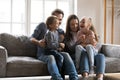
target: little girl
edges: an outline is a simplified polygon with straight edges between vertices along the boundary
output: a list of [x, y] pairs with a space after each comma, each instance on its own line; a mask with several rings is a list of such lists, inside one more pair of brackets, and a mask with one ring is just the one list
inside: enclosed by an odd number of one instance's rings
[[80, 22], [80, 31], [78, 31], [77, 35], [78, 45], [76, 47], [76, 51], [75, 49], [76, 53], [75, 52], [76, 59], [76, 68], [79, 69], [79, 61], [80, 63], [81, 52], [84, 51], [88, 53], [88, 55], [90, 63], [90, 73], [94, 73], [94, 57], [98, 52], [98, 48], [97, 50], [98, 45], [97, 44], [98, 40], [96, 35], [95, 30], [93, 26], [90, 18], [84, 17]]

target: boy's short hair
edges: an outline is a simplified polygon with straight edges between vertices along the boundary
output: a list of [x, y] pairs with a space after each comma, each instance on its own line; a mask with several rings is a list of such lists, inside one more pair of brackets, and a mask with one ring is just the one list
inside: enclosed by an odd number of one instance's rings
[[60, 9], [55, 9], [52, 13], [52, 15], [53, 15], [57, 14], [55, 13], [62, 14], [64, 18], [64, 12]]
[[58, 19], [57, 17], [52, 15], [53, 16], [49, 16], [46, 21], [47, 28], [50, 29], [49, 26], [49, 25], [53, 24], [54, 21]]

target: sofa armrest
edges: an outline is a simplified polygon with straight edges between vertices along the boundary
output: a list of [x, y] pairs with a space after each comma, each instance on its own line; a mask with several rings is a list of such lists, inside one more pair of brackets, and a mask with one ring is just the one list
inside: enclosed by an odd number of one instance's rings
[[0, 77], [4, 77], [6, 74], [6, 70], [7, 58], [7, 51], [4, 47], [0, 46]]
[[120, 45], [112, 44], [103, 44], [102, 47], [101, 51], [105, 56], [109, 57], [120, 58]]

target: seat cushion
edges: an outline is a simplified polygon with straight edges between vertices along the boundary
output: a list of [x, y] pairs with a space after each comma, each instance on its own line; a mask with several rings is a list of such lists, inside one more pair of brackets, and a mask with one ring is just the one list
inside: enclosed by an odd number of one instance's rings
[[106, 57], [106, 65], [105, 72], [108, 73], [115, 73], [120, 72], [120, 58], [116, 58]]
[[6, 75], [9, 76], [17, 76], [15, 77], [20, 76], [35, 76], [48, 75], [48, 72], [47, 67], [45, 63], [37, 59], [30, 57], [21, 57], [15, 56], [13, 57], [8, 57], [7, 64], [7, 71]]

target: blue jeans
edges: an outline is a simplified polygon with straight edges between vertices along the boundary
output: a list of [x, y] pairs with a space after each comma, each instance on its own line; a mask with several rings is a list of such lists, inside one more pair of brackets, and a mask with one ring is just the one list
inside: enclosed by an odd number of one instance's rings
[[65, 52], [60, 53], [62, 54], [64, 58], [63, 65], [63, 69], [65, 72], [65, 74], [69, 75], [69, 79], [72, 80], [79, 80], [78, 77], [78, 75], [73, 61], [69, 54]]
[[83, 45], [77, 45], [75, 49], [76, 53], [75, 51], [75, 59], [76, 63], [76, 67], [78, 70], [80, 66], [79, 65], [81, 58], [81, 53], [83, 52], [87, 52], [90, 64], [91, 69], [94, 65], [94, 59], [95, 55], [99, 54], [98, 53], [94, 47], [92, 45], [88, 44], [87, 46], [86, 44], [86, 47], [81, 46]]
[[59, 52], [56, 50], [49, 50], [45, 49], [45, 54], [48, 55], [53, 55], [55, 58], [59, 71], [60, 73], [63, 65], [63, 63], [64, 58], [61, 54], [61, 52]]
[[[101, 74], [99, 73], [104, 74], [105, 70], [105, 56], [104, 55], [99, 53], [100, 54], [95, 55], [94, 59], [95, 63], [94, 65], [96, 66], [96, 74]], [[80, 71], [81, 73], [86, 72], [88, 72], [89, 74], [90, 68], [89, 62], [88, 55], [84, 50], [81, 55], [80, 66]]]
[[[43, 48], [39, 47], [38, 48], [38, 54], [37, 52], [38, 59], [46, 63], [48, 68], [48, 70], [53, 79], [54, 80], [63, 80], [63, 78], [62, 78], [57, 66], [55, 58], [53, 55], [44, 55], [44, 51], [45, 52]], [[65, 72], [65, 74], [68, 74], [70, 79], [71, 80], [78, 80], [78, 75], [76, 71], [76, 69], [72, 60], [69, 54], [64, 52], [61, 52], [61, 54], [64, 58], [63, 63], [63, 69]]]
[[89, 44], [84, 48], [86, 48], [86, 52], [87, 52], [90, 64], [90, 68], [94, 68], [93, 67], [95, 63], [94, 59], [95, 61], [95, 57], [98, 53], [94, 47], [93, 45]]

